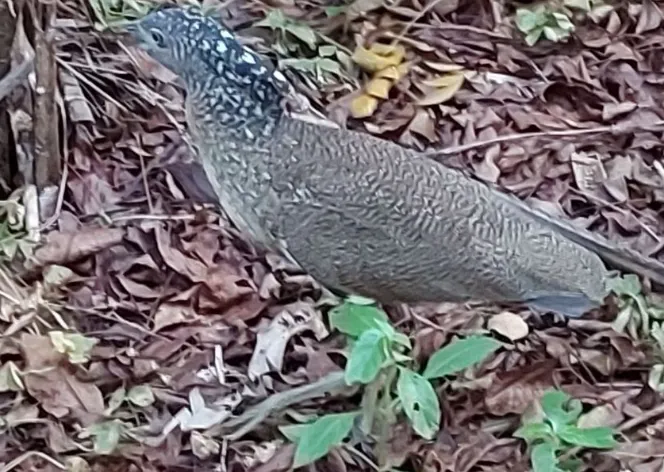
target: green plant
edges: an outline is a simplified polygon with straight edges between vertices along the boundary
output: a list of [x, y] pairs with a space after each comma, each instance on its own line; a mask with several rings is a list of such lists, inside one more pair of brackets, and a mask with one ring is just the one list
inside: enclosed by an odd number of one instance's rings
[[525, 41], [530, 46], [534, 45], [542, 36], [551, 41], [556, 42], [567, 39], [575, 28], [569, 17], [564, 13], [556, 10], [548, 4], [541, 4], [532, 9], [522, 8], [517, 9], [516, 16], [516, 24], [518, 29], [525, 34]]
[[297, 445], [293, 467], [305, 465], [322, 457], [349, 436], [355, 424], [364, 435], [373, 435], [376, 439], [376, 454], [379, 464], [384, 464], [385, 447], [391, 427], [403, 412], [415, 432], [426, 439], [433, 439], [440, 426], [440, 404], [432, 380], [452, 375], [482, 361], [502, 345], [491, 337], [475, 336], [455, 340], [432, 355], [422, 373], [417, 372], [414, 359], [409, 355], [412, 347], [408, 337], [396, 331], [389, 321], [385, 313], [370, 301], [351, 298], [330, 312], [331, 326], [348, 336], [350, 349], [344, 375], [347, 385], [360, 384], [365, 386], [360, 410], [345, 413], [323, 415], [311, 423], [281, 427], [282, 434]]
[[599, 21], [612, 11], [613, 6], [604, 4], [602, 0], [551, 0], [547, 2], [538, 4], [532, 8], [519, 8], [516, 12], [516, 24], [518, 29], [526, 35], [525, 40], [528, 45], [532, 46], [543, 36], [547, 39], [554, 42], [562, 41], [568, 38], [575, 28], [573, 20], [582, 21], [586, 16], [595, 21]]
[[95, 24], [96, 29], [102, 30], [110, 26], [119, 26], [124, 24], [129, 21], [135, 20], [146, 15], [149, 11], [151, 7], [151, 3], [145, 0], [90, 0], [90, 4], [97, 21]]
[[[280, 9], [273, 9], [263, 19], [255, 23], [255, 26], [268, 28], [276, 33], [276, 39], [271, 47], [280, 57], [279, 66], [295, 69], [314, 79], [319, 86], [337, 82], [339, 78], [351, 80], [343, 71], [353, 69], [349, 51], [327, 37], [314, 31], [309, 25], [287, 17]], [[303, 44], [307, 48], [301, 48]]]
[[573, 448], [579, 447], [583, 448], [612, 449], [617, 443], [614, 430], [606, 427], [579, 428], [577, 423], [582, 411], [582, 405], [580, 401], [572, 398], [564, 392], [557, 390], [551, 390], [544, 393], [540, 403], [541, 412], [533, 418], [528, 419], [513, 435], [524, 440], [529, 444], [531, 461], [534, 472], [563, 472], [577, 470], [580, 463], [574, 454]]
[[0, 201], [0, 260], [8, 261], [14, 259], [18, 253], [26, 257], [31, 253], [35, 243], [27, 238], [28, 235], [25, 229], [25, 208], [17, 200], [6, 200]]
[[613, 328], [618, 332], [628, 334], [633, 340], [645, 340], [651, 344], [658, 362], [652, 366], [649, 375], [648, 383], [650, 387], [659, 392], [664, 392], [664, 299], [653, 294], [643, 295], [642, 287], [638, 277], [632, 273], [612, 279], [609, 288], [616, 296], [619, 311], [613, 323]]

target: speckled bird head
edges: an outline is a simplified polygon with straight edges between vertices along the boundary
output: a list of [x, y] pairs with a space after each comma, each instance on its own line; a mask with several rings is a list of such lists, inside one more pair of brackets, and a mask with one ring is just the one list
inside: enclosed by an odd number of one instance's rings
[[283, 96], [288, 94], [290, 86], [283, 74], [249, 48], [241, 44], [233, 33], [218, 19], [194, 7], [167, 7], [153, 11], [127, 28], [137, 45], [149, 55], [183, 79], [190, 94], [195, 96], [198, 108], [212, 109], [217, 120], [226, 123], [242, 124], [253, 116], [278, 114], [277, 104]]
[[288, 85], [285, 77], [257, 54], [239, 42], [234, 34], [218, 19], [201, 11], [195, 7], [166, 7], [150, 13], [127, 28], [139, 46], [153, 58], [186, 80], [208, 78], [212, 68], [219, 75], [223, 75], [229, 82], [239, 85], [252, 85], [255, 81], [268, 79], [278, 90], [287, 91]]

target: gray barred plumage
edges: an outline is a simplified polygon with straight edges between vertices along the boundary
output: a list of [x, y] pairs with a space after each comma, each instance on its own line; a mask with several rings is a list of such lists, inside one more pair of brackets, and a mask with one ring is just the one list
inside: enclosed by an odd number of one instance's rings
[[[501, 302], [521, 301], [534, 308], [576, 317], [601, 304], [607, 292], [606, 281], [612, 276], [596, 253], [607, 248], [622, 253], [608, 242], [598, 243], [591, 234], [579, 238], [577, 228], [534, 211], [516, 199], [498, 192], [418, 153], [366, 134], [317, 126], [285, 116], [280, 102], [290, 88], [284, 76], [250, 49], [240, 44], [232, 33], [217, 20], [192, 7], [156, 10], [129, 28], [140, 47], [183, 79], [187, 90], [187, 116], [200, 159], [226, 213], [254, 242], [286, 255], [329, 288], [364, 295], [385, 303], [405, 303], [479, 300]], [[662, 267], [654, 263], [655, 275], [664, 279]]]

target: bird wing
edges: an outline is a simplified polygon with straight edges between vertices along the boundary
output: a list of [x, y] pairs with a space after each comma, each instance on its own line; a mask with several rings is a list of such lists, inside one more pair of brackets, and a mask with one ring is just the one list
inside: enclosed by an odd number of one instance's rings
[[508, 300], [549, 299], [556, 296], [602, 298], [605, 268], [593, 254], [559, 235], [549, 228], [511, 208], [489, 188], [437, 163], [391, 143], [359, 133], [322, 128], [292, 120], [286, 123], [281, 131], [284, 137], [269, 150], [278, 157], [274, 180], [289, 183], [278, 188], [280, 205], [276, 232], [293, 258], [306, 270], [330, 286], [360, 293], [382, 300], [415, 301], [463, 300], [467, 299]]

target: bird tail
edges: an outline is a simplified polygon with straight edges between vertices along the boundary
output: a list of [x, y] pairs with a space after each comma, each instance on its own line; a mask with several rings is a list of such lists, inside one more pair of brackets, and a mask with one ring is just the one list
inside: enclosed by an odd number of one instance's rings
[[664, 288], [664, 263], [642, 254], [637, 251], [622, 244], [612, 242], [598, 234], [576, 226], [569, 222], [531, 207], [517, 198], [501, 193], [523, 212], [545, 225], [551, 228], [568, 239], [597, 254], [610, 268], [633, 273], [643, 277], [647, 277], [652, 282]]

